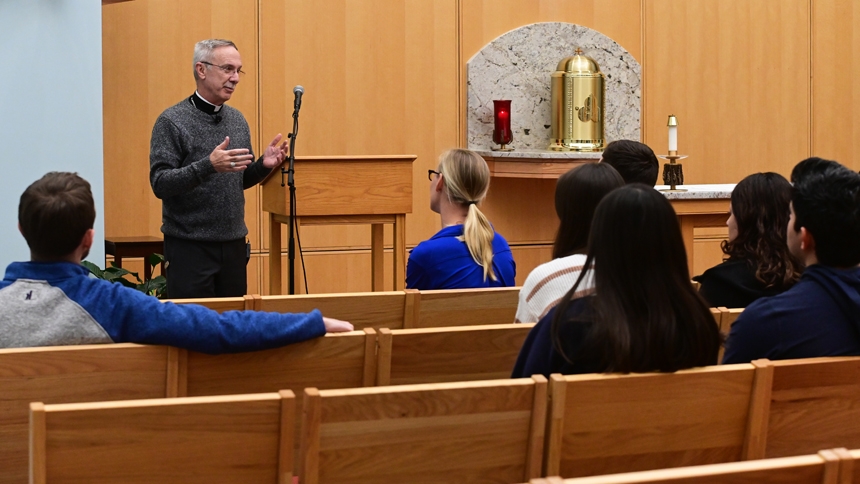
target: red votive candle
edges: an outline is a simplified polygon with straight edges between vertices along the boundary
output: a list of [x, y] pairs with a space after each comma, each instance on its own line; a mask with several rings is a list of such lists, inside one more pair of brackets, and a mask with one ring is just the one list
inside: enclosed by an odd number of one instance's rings
[[494, 100], [494, 124], [493, 139], [494, 143], [501, 145], [507, 145], [513, 140], [510, 121], [510, 112], [511, 100]]

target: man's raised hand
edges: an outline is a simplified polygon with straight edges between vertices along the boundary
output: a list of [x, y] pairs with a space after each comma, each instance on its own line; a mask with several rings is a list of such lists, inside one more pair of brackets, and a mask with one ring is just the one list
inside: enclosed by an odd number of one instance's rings
[[227, 150], [230, 140], [229, 136], [211, 152], [209, 159], [214, 168], [217, 172], [236, 172], [245, 170], [252, 161], [252, 156], [246, 148]]
[[285, 159], [289, 150], [287, 141], [285, 140], [279, 146], [278, 144], [282, 138], [282, 134], [279, 133], [265, 150], [263, 156], [263, 166], [270, 169], [280, 165]]

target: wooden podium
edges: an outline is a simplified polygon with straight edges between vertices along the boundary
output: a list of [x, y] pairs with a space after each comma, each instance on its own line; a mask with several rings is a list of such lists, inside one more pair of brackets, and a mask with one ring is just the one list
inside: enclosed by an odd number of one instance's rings
[[[405, 247], [405, 214], [412, 212], [412, 164], [417, 155], [380, 155], [376, 156], [325, 156], [297, 157], [294, 164], [295, 174], [298, 225], [357, 224], [371, 224], [372, 291], [383, 291], [383, 224], [394, 224], [394, 289], [405, 289], [406, 252]], [[275, 169], [262, 183], [262, 209], [269, 213], [269, 277], [271, 294], [282, 294], [281, 281], [281, 224], [289, 224], [289, 186], [281, 186], [282, 178], [280, 169]]]

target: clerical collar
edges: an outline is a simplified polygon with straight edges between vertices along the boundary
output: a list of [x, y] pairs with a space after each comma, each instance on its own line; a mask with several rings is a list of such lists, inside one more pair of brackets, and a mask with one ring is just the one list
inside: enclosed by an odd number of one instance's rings
[[206, 114], [213, 115], [217, 113], [221, 110], [223, 106], [217, 106], [213, 104], [201, 97], [196, 90], [195, 93], [189, 98], [189, 102], [193, 105], [198, 109]]

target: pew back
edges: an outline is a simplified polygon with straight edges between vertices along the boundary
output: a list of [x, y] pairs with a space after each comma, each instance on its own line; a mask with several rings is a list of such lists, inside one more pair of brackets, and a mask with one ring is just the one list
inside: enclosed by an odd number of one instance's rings
[[[650, 484], [664, 483], [683, 484], [716, 484], [739, 483], [776, 484], [846, 484], [851, 481], [841, 480], [840, 470], [841, 464], [840, 460], [834, 457], [830, 451], [823, 451], [816, 455], [807, 455], [785, 458], [685, 467], [600, 476], [566, 479], [558, 482], [562, 484]], [[531, 484], [537, 484], [536, 479]]]
[[405, 328], [413, 327], [418, 328], [510, 323], [514, 321], [518, 303], [519, 287], [502, 288], [445, 290], [426, 290], [417, 292], [418, 300], [413, 304], [416, 309], [413, 326], [406, 324]]
[[257, 310], [271, 312], [294, 313], [309, 312], [314, 309], [319, 309], [324, 316], [349, 321], [358, 330], [366, 328], [404, 328], [404, 320], [407, 316], [411, 318], [414, 311], [412, 307], [413, 298], [402, 291], [380, 292], [312, 295], [266, 296], [259, 297]]
[[361, 331], [328, 334], [323, 337], [269, 350], [231, 354], [211, 355], [189, 351], [185, 353], [184, 369], [180, 382], [180, 394], [184, 396], [199, 396], [267, 392], [289, 389], [299, 394], [307, 387], [330, 388], [348, 388], [374, 385], [376, 369], [376, 334], [372, 328]]
[[31, 470], [33, 484], [93, 483], [159, 483], [164, 482], [203, 483], [234, 483], [265, 482], [286, 484], [291, 481], [293, 460], [294, 396], [289, 390], [282, 393], [55, 405], [31, 404], [32, 451]]
[[245, 310], [254, 309], [254, 304], [255, 296], [246, 295], [242, 297], [203, 298], [183, 299], [171, 299], [163, 300], [164, 303], [170, 302], [176, 304], [194, 304], [201, 305], [221, 313], [234, 310]]
[[772, 391], [765, 414], [767, 418], [767, 436], [765, 457], [778, 457], [808, 453], [812, 447], [817, 449], [839, 447], [860, 448], [860, 358], [846, 357], [842, 358], [816, 358], [767, 362], [773, 367], [773, 378]]
[[332, 483], [347, 484], [390, 482], [423, 482], [446, 483], [477, 482], [522, 482], [539, 475], [545, 420], [546, 378], [537, 376], [532, 379], [450, 383], [343, 390], [326, 390], [306, 389], [303, 402], [302, 461], [299, 480], [304, 484]]
[[524, 340], [534, 324], [518, 324], [509, 323], [497, 325], [393, 330], [383, 329], [379, 330], [378, 372], [377, 385], [449, 382], [509, 378]]
[[549, 428], [546, 455], [546, 475], [574, 477], [735, 461], [743, 457], [752, 398], [755, 370], [751, 364], [708, 367], [668, 374], [594, 375], [551, 376]]
[[128, 344], [36, 348], [0, 349], [0, 471], [0, 484], [22, 484], [27, 482], [29, 403], [35, 401], [57, 403], [99, 401], [176, 396], [176, 381], [175, 362], [169, 366], [169, 354], [175, 355], [175, 350], [161, 346], [144, 346]]
[[722, 332], [726, 335], [728, 335], [731, 329], [731, 327], [741, 314], [745, 308], [720, 308], [721, 312], [722, 312], [720, 328]]

